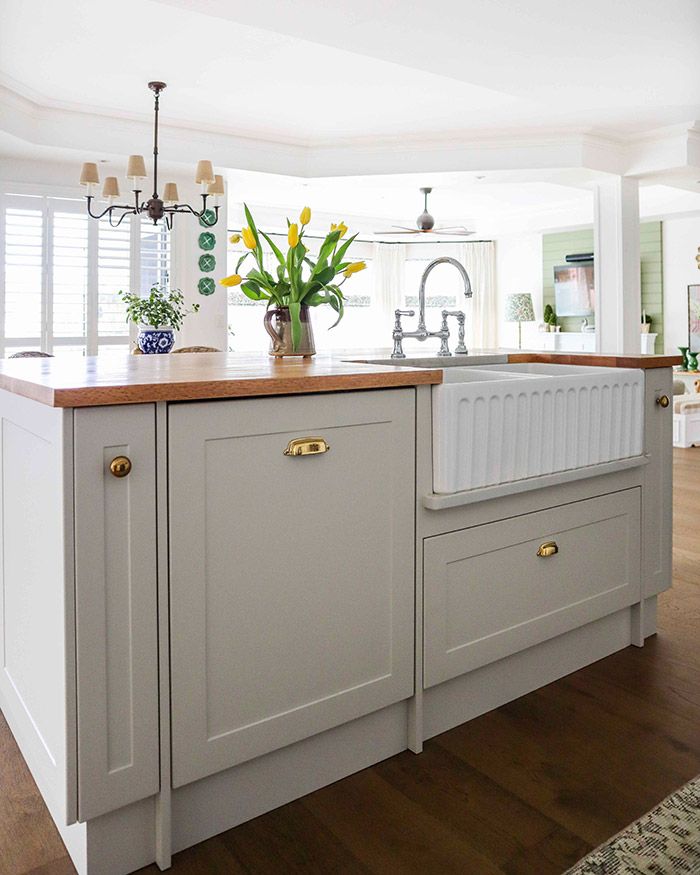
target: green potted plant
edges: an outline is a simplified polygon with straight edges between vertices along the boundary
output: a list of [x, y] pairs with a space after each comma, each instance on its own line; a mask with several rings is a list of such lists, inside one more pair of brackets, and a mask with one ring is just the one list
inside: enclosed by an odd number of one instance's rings
[[642, 320], [641, 329], [642, 333], [650, 333], [650, 330], [652, 322], [652, 318], [643, 309], [642, 314]]
[[190, 309], [186, 308], [184, 294], [176, 289], [169, 292], [157, 285], [153, 285], [148, 297], [142, 297], [130, 292], [119, 291], [120, 296], [126, 305], [126, 321], [135, 323], [139, 329], [137, 342], [142, 354], [168, 354], [174, 345], [175, 331], [182, 327], [185, 316], [198, 311], [200, 306], [197, 302]]
[[[309, 309], [326, 303], [339, 315], [332, 328], [342, 319], [344, 310], [344, 298], [341, 287], [352, 275], [367, 267], [362, 261], [350, 262], [344, 258], [356, 235], [340, 243], [347, 230], [345, 223], [333, 224], [320, 245], [318, 256], [314, 261], [303, 241], [312, 212], [307, 206], [301, 212], [299, 224], [288, 221], [288, 248], [286, 254], [273, 242], [269, 235], [258, 229], [248, 208], [244, 205], [248, 226], [230, 239], [236, 243], [241, 237], [248, 251], [238, 261], [235, 274], [220, 280], [221, 284], [228, 287], [240, 286], [243, 293], [252, 300], [268, 302], [263, 324], [271, 339], [269, 354], [273, 356], [299, 355], [308, 357], [316, 353]], [[265, 269], [261, 237], [266, 241], [278, 262], [274, 275]], [[239, 274], [242, 263], [252, 254], [257, 266], [248, 272], [245, 278]]]

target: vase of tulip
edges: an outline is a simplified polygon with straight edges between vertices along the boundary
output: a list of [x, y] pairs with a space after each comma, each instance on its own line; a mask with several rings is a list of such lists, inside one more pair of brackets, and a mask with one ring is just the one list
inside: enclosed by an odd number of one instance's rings
[[[366, 267], [365, 263], [346, 260], [346, 254], [356, 235], [341, 243], [347, 229], [344, 223], [332, 224], [321, 244], [315, 261], [304, 244], [304, 235], [311, 218], [310, 208], [305, 207], [300, 214], [299, 223], [288, 222], [287, 249], [286, 254], [273, 242], [269, 235], [257, 228], [248, 207], [244, 204], [247, 226], [230, 238], [234, 244], [242, 238], [247, 251], [239, 260], [234, 274], [220, 281], [222, 285], [229, 287], [240, 286], [243, 293], [253, 301], [267, 301], [267, 310], [264, 320], [264, 327], [270, 337], [269, 355], [278, 357], [289, 356], [311, 356], [316, 354], [310, 315], [312, 307], [329, 304], [338, 316], [331, 329], [342, 319], [344, 311], [344, 297], [341, 286], [353, 275]], [[261, 239], [267, 243], [278, 262], [274, 275], [265, 269]], [[242, 265], [250, 255], [257, 264], [244, 278], [239, 272]]]

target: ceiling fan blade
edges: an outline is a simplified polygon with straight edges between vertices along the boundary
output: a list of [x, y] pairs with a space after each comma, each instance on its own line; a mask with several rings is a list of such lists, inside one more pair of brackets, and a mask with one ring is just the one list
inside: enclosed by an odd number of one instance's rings
[[432, 230], [435, 232], [442, 232], [449, 231], [467, 233], [474, 233], [473, 231], [469, 231], [465, 226], [441, 226]]
[[416, 230], [411, 230], [407, 229], [405, 230], [397, 230], [375, 231], [374, 234], [387, 235], [395, 235], [418, 234], [422, 232]]

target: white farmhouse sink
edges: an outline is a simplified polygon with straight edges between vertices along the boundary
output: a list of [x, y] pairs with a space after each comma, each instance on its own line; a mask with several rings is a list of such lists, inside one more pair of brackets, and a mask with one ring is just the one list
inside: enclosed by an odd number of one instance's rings
[[442, 384], [433, 387], [433, 478], [435, 493], [452, 493], [574, 469], [639, 455], [643, 452], [643, 376], [641, 370], [532, 363], [528, 364], [504, 364], [445, 369]]

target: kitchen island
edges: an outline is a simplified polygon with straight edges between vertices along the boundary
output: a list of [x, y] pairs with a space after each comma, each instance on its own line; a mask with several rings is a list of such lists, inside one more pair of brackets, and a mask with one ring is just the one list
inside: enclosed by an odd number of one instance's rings
[[419, 753], [425, 739], [632, 643], [640, 646], [655, 629], [656, 595], [670, 585], [671, 511], [671, 412], [662, 402], [671, 392], [671, 357], [567, 357], [563, 364], [592, 365], [616, 386], [614, 368], [625, 369], [640, 419], [640, 448], [628, 451], [618, 445], [610, 460], [448, 493], [434, 490], [433, 408], [445, 369], [468, 371], [473, 384], [527, 385], [519, 366], [560, 364], [558, 355], [497, 352], [404, 368], [375, 351], [281, 362], [241, 353], [0, 362], [2, 430], [3, 671], [0, 677], [0, 704], [79, 872], [118, 875], [153, 862], [167, 868], [171, 853], [407, 748]]

